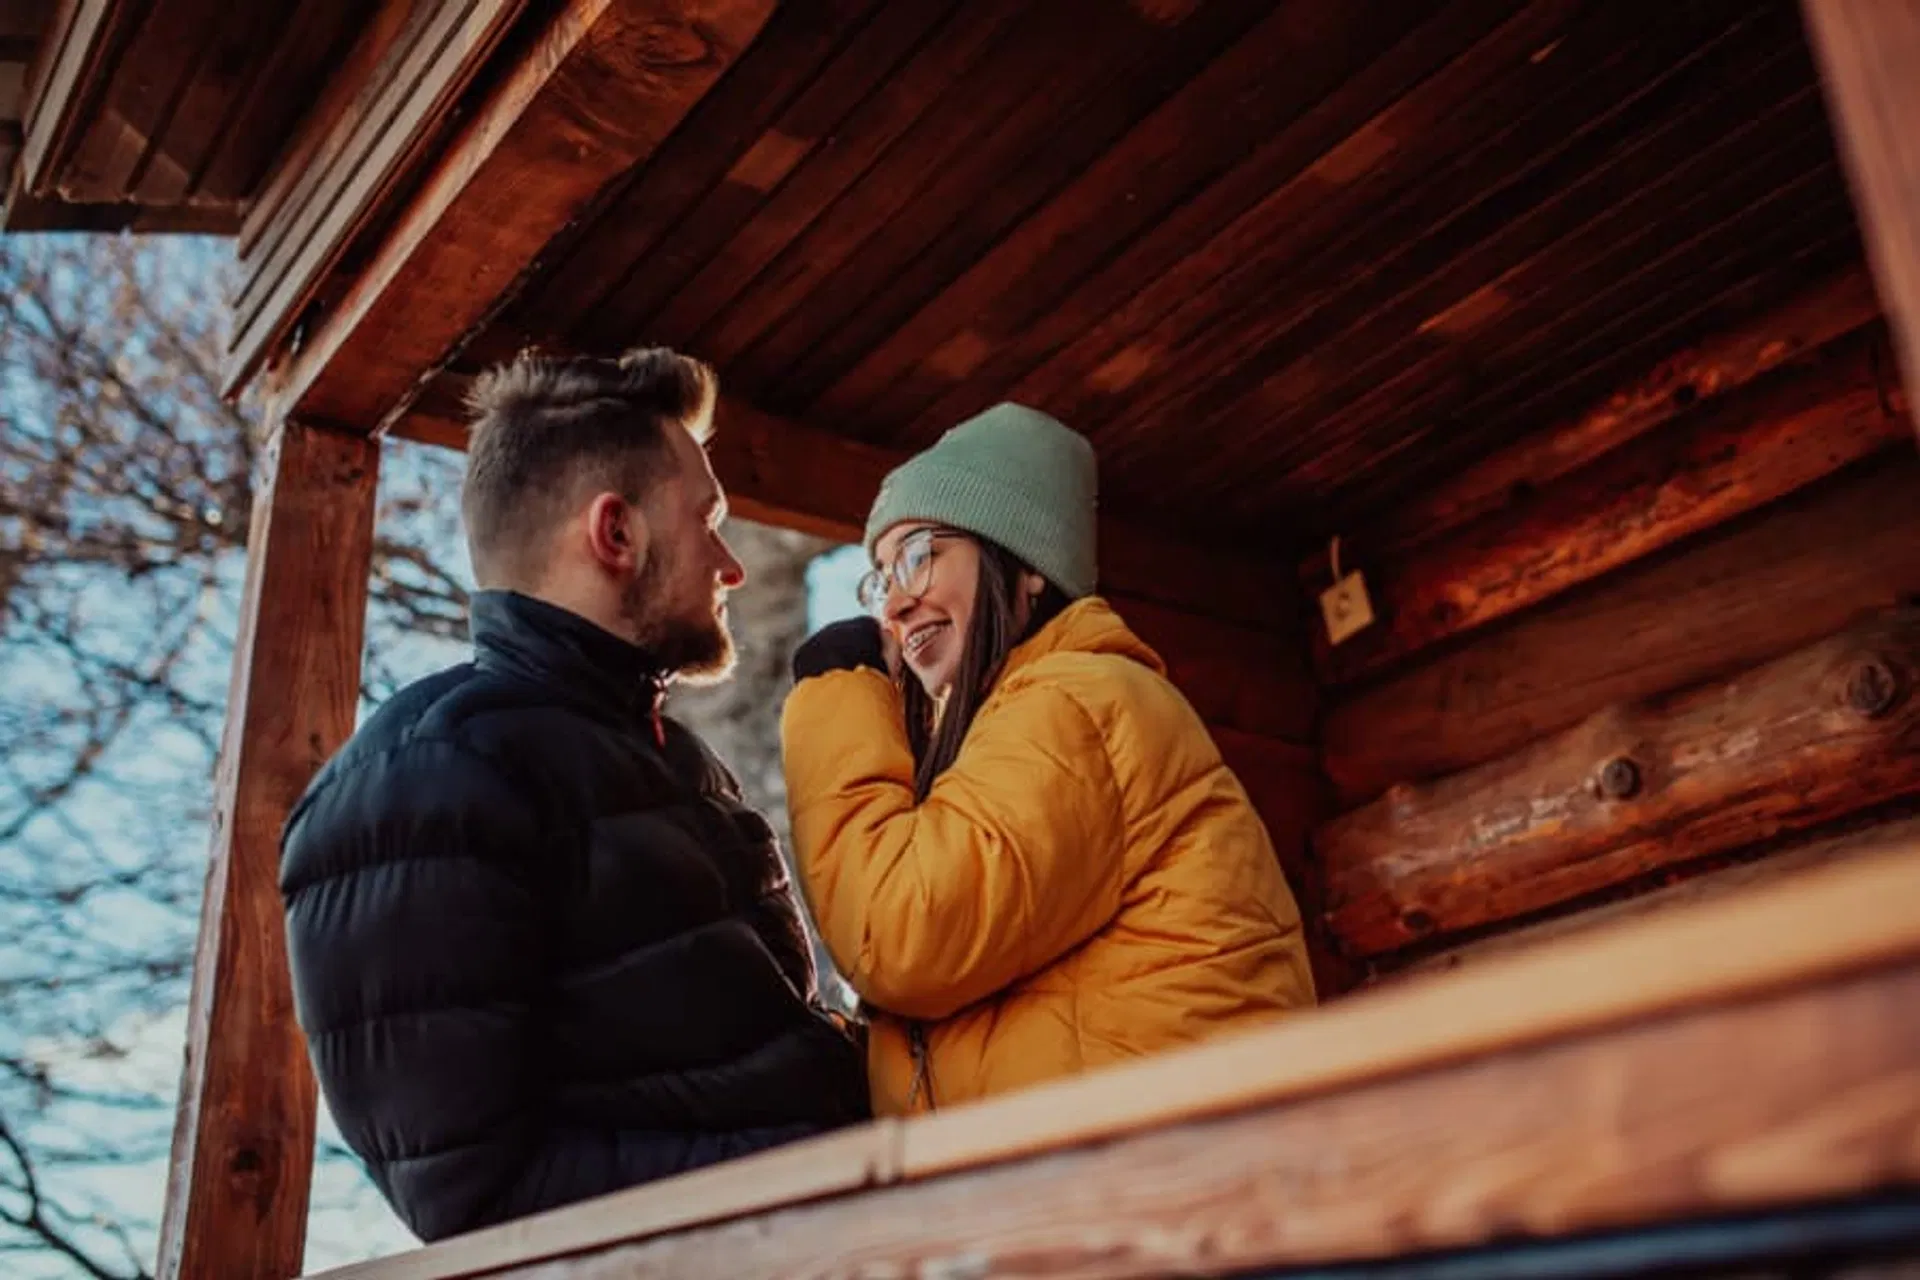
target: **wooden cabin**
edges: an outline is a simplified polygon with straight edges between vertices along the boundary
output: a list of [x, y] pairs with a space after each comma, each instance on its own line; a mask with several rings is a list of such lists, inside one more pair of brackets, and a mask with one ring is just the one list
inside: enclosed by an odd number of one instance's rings
[[1264, 814], [1310, 916], [1324, 1008], [1265, 1031], [974, 1107], [868, 1127], [338, 1273], [359, 1280], [441, 1277], [1331, 1275], [1913, 1275], [1920, 1264], [1920, 609], [1920, 0], [978, 0], [7, 0], [0, 56], [24, 91], [0, 98], [8, 228], [212, 230], [236, 241], [231, 389], [263, 392], [275, 427], [253, 533], [162, 1252], [162, 1275], [277, 1280], [300, 1270], [316, 1093], [290, 1004], [274, 871], [283, 813], [353, 723], [376, 480], [384, 436], [462, 444], [461, 395], [475, 372], [531, 343], [562, 351], [670, 343], [717, 363], [726, 389], [714, 459], [742, 515], [847, 536], [891, 462], [999, 398], [1041, 405], [1090, 437], [1103, 459], [1103, 588], [1168, 661]]

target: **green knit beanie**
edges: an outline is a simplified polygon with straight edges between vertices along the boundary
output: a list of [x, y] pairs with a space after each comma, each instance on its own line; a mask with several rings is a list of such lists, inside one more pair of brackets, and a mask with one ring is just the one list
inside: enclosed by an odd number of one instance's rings
[[989, 540], [1011, 552], [1074, 600], [1094, 593], [1097, 578], [1095, 524], [1097, 486], [1095, 452], [1084, 438], [1045, 413], [1013, 403], [1001, 403], [949, 430], [937, 443], [900, 465], [884, 480], [868, 520], [864, 543], [870, 558], [880, 537], [893, 526], [909, 519], [941, 523]]

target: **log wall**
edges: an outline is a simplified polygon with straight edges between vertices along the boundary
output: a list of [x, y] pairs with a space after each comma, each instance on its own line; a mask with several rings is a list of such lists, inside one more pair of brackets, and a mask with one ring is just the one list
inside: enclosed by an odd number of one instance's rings
[[[1838, 834], [1909, 813], [1920, 791], [1920, 472], [1884, 327], [1874, 321], [1834, 335], [1835, 321], [1782, 365], [1758, 365], [1568, 467], [1554, 439], [1590, 436], [1585, 417], [1549, 430], [1480, 466], [1514, 488], [1511, 500], [1421, 534], [1403, 521], [1359, 554], [1381, 619], [1358, 639], [1333, 648], [1316, 620], [1313, 657], [1328, 698], [1321, 724], [1322, 757], [1339, 812], [1312, 833], [1310, 868], [1335, 950], [1375, 972], [1434, 967], [1571, 928], [1589, 906], [1613, 914], [1691, 898], [1671, 885], [1709, 871], [1743, 883], [1769, 864], [1819, 863]], [[1834, 315], [1825, 302], [1783, 309], [1782, 326]], [[1321, 587], [1325, 566], [1309, 559], [1301, 575], [1310, 592]], [[1765, 319], [1736, 335], [1746, 348], [1765, 343]]]

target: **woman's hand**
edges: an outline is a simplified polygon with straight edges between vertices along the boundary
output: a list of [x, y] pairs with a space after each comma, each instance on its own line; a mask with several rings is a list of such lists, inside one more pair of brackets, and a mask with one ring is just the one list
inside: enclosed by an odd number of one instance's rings
[[894, 644], [891, 659], [888, 650], [889, 638], [878, 622], [868, 617], [856, 617], [828, 625], [804, 642], [794, 654], [793, 673], [796, 682], [837, 670], [854, 670], [865, 667], [891, 675], [898, 665], [898, 644]]

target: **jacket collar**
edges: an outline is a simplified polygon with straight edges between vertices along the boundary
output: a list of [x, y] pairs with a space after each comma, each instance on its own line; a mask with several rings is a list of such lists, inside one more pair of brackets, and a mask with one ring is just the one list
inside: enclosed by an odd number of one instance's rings
[[1073, 603], [1010, 653], [1001, 673], [1001, 680], [1046, 656], [1064, 652], [1101, 653], [1124, 657], [1165, 676], [1166, 666], [1157, 653], [1137, 637], [1108, 602], [1098, 597], [1085, 597]]
[[516, 592], [492, 590], [475, 593], [470, 603], [470, 628], [477, 666], [483, 670], [507, 673], [550, 687], [561, 695], [600, 709], [614, 709], [631, 717], [652, 717], [657, 729], [659, 706], [665, 695], [667, 676], [648, 652], [567, 609]]

